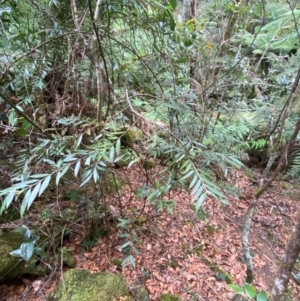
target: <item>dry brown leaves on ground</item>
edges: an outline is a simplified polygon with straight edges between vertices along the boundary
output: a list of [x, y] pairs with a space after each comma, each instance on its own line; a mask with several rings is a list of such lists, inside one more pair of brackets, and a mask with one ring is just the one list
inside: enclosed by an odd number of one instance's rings
[[[233, 172], [231, 179], [240, 189], [240, 199], [230, 198], [231, 206], [225, 205], [213, 199], [208, 199], [203, 208], [208, 217], [204, 222], [197, 218], [191, 207], [189, 192], [183, 191], [173, 191], [169, 198], [175, 202], [174, 214], [158, 214], [154, 207], [141, 201], [137, 201], [134, 196], [134, 190], [139, 186], [146, 183], [146, 178], [136, 169], [131, 168], [117, 171], [131, 181], [131, 186], [124, 189], [120, 198], [116, 201], [116, 196], [111, 195], [108, 201], [116, 217], [121, 214], [118, 209], [121, 203], [123, 208], [130, 216], [134, 205], [136, 213], [143, 211], [143, 215], [149, 218], [144, 224], [145, 230], [141, 231], [136, 230], [140, 240], [140, 244], [136, 246], [140, 253], [135, 255], [135, 269], [129, 265], [119, 268], [113, 264], [112, 260], [117, 258], [124, 259], [124, 255], [117, 247], [126, 241], [119, 238], [120, 231], [111, 232], [107, 237], [99, 240], [99, 244], [88, 251], [80, 251], [79, 245], [82, 239], [79, 234], [72, 237], [67, 246], [73, 248], [77, 261], [77, 267], [88, 269], [94, 272], [106, 271], [120, 274], [125, 277], [131, 289], [144, 283], [150, 292], [151, 300], [157, 300], [160, 295], [167, 292], [178, 294], [184, 300], [205, 300], [212, 301], [231, 300], [234, 295], [220, 275], [219, 270], [229, 273], [232, 277], [235, 284], [242, 285], [245, 279], [245, 265], [242, 252], [241, 235], [244, 217], [256, 188], [239, 172]], [[270, 291], [277, 268], [292, 229], [298, 205], [298, 201], [286, 195], [283, 183], [275, 183], [261, 200], [259, 206], [256, 210], [251, 229], [250, 240], [255, 266], [255, 280], [253, 284], [257, 290], [263, 290]], [[23, 282], [20, 286], [1, 286], [2, 300], [20, 300], [26, 296], [24, 300], [45, 300], [46, 293], [53, 288], [59, 277], [52, 277], [53, 281], [46, 283], [47, 279]], [[300, 288], [291, 281], [290, 288], [294, 296], [300, 296]], [[62, 270], [57, 270], [56, 274], [61, 276]]]

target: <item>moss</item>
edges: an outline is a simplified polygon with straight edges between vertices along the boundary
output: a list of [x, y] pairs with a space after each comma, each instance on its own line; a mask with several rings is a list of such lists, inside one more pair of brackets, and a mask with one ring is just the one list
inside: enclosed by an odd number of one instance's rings
[[206, 228], [209, 235], [214, 235], [217, 230], [215, 226], [213, 225], [207, 225]]
[[140, 286], [136, 287], [131, 290], [132, 295], [134, 296], [135, 300], [142, 301], [148, 301], [150, 300], [149, 295], [147, 288], [143, 285]]
[[122, 261], [123, 263], [122, 259], [118, 258], [115, 258], [111, 260], [111, 264], [112, 264], [117, 267], [120, 268], [122, 267]]
[[121, 191], [121, 190], [125, 184], [125, 182], [122, 177], [116, 175], [112, 175], [110, 174], [105, 178], [105, 182], [108, 189], [108, 192], [114, 192]]
[[121, 139], [121, 144], [125, 147], [127, 147], [132, 148], [133, 146], [133, 140], [135, 137], [135, 132], [132, 130], [123, 129], [125, 130], [124, 134], [123, 132], [120, 139]]
[[159, 297], [158, 301], [181, 301], [182, 299], [177, 295], [172, 294], [168, 293], [167, 294], [163, 294]]
[[52, 271], [51, 267], [48, 265], [42, 264], [39, 259], [37, 259], [34, 257], [32, 257], [25, 265], [23, 273], [26, 274], [41, 276], [45, 276], [51, 273]]
[[127, 301], [132, 300], [128, 294], [126, 281], [121, 276], [104, 272], [105, 273], [99, 273], [91, 274], [88, 270], [78, 269], [74, 269], [65, 273], [63, 279], [51, 294], [47, 297], [47, 301], [101, 301], [107, 301], [118, 300], [122, 297]]
[[63, 248], [59, 248], [58, 250], [61, 256], [63, 261], [63, 265], [70, 268], [75, 268], [76, 264], [76, 260], [74, 256], [70, 253], [70, 250], [64, 247]]
[[232, 284], [233, 282], [233, 280], [230, 274], [221, 269], [218, 265], [210, 261], [206, 258], [202, 256], [201, 255], [201, 259], [205, 262], [205, 264], [209, 266], [212, 271], [216, 273], [216, 276], [218, 280], [224, 281], [228, 284]]
[[149, 170], [155, 167], [156, 163], [152, 161], [148, 160], [144, 160], [142, 163], [142, 165], [145, 170]]
[[9, 253], [20, 248], [22, 241], [21, 237], [19, 233], [13, 233], [3, 232], [0, 238], [0, 281], [4, 281], [11, 280], [21, 277], [24, 272], [25, 265], [25, 261], [19, 258], [11, 256]]

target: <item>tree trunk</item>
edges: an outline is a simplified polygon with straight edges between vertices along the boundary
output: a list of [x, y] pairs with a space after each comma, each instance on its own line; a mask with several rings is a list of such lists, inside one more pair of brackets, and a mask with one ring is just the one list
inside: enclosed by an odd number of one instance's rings
[[272, 291], [272, 301], [278, 301], [285, 300], [287, 289], [288, 283], [290, 279], [293, 267], [300, 253], [300, 213], [299, 211], [297, 218], [296, 224], [293, 230], [292, 236], [286, 248], [283, 260], [280, 267], [278, 274], [274, 281], [274, 285]]

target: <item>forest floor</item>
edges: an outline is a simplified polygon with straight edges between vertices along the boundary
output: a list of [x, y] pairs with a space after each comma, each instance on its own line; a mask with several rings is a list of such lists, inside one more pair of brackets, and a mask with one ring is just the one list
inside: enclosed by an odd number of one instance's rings
[[[253, 185], [240, 171], [233, 171], [229, 177], [239, 190], [239, 198], [229, 197], [230, 205], [223, 204], [211, 198], [207, 199], [203, 207], [205, 214], [197, 217], [191, 207], [191, 195], [183, 190], [172, 191], [169, 198], [176, 203], [173, 214], [163, 213], [158, 215], [154, 206], [135, 200], [134, 192], [138, 186], [146, 183], [146, 177], [137, 169], [117, 169], [117, 173], [129, 179], [131, 185], [125, 186], [119, 196], [112, 192], [107, 201], [116, 218], [121, 215], [118, 208], [122, 207], [128, 214], [132, 214], [132, 207], [137, 212], [144, 211], [143, 215], [150, 220], [144, 220], [145, 231], [137, 231], [140, 241], [137, 247], [140, 253], [135, 255], [135, 268], [128, 264], [123, 267], [114, 266], [114, 260], [124, 258], [118, 247], [125, 242], [119, 238], [120, 229], [112, 231], [105, 237], [99, 240], [97, 245], [88, 250], [84, 250], [81, 245], [85, 233], [84, 224], [77, 224], [72, 233], [64, 245], [71, 250], [77, 261], [76, 267], [88, 269], [94, 272], [106, 271], [123, 275], [131, 289], [144, 283], [149, 291], [151, 300], [157, 300], [160, 293], [167, 292], [178, 294], [185, 301], [212, 301], [231, 300], [235, 294], [226, 284], [222, 272], [230, 273], [234, 284], [244, 285], [246, 265], [243, 259], [241, 236], [244, 218], [257, 186]], [[285, 182], [275, 182], [262, 197], [254, 215], [250, 236], [250, 245], [253, 256], [255, 269], [255, 278], [253, 285], [258, 291], [263, 290], [270, 292], [278, 267], [294, 225], [296, 213], [299, 209], [300, 193], [292, 184]], [[24, 277], [21, 282], [0, 285], [0, 301], [29, 300], [43, 301], [60, 279], [66, 269], [59, 266], [50, 276], [34, 279]], [[292, 300], [300, 296], [300, 288], [295, 281], [290, 281], [290, 290]], [[156, 171], [161, 167], [156, 166]]]

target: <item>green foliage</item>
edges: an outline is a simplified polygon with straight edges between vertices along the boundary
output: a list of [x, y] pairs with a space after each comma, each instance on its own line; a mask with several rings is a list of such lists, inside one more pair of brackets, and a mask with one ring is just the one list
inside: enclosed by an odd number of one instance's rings
[[24, 224], [21, 228], [18, 228], [13, 231], [21, 234], [23, 242], [22, 243], [19, 249], [13, 251], [9, 254], [15, 257], [19, 257], [25, 260], [25, 261], [29, 261], [35, 252], [36, 255], [41, 255], [44, 253], [42, 249], [38, 247], [35, 246], [36, 242], [38, 241], [39, 237], [38, 235], [34, 235]]
[[[281, 3], [274, 4], [275, 10], [267, 9], [267, 23], [251, 32], [246, 20], [260, 19], [265, 9], [261, 4], [208, 1], [194, 19], [176, 21], [177, 10], [180, 6], [180, 1], [101, 1], [98, 18], [91, 20], [95, 9], [93, 2], [90, 13], [86, 14], [85, 1], [76, 1], [76, 9], [61, 1], [19, 1], [15, 7], [10, 0], [6, 7], [0, 9], [1, 33], [0, 44], [6, 54], [0, 56], [1, 84], [3, 94], [14, 103], [8, 105], [5, 131], [11, 128], [13, 135], [9, 136], [18, 151], [11, 186], [0, 191], [2, 199], [0, 215], [13, 203], [19, 205], [21, 217], [50, 189], [73, 185], [78, 187], [69, 194], [72, 201], [84, 200], [90, 210], [87, 215], [92, 224], [101, 215], [99, 209], [105, 207], [108, 193], [121, 194], [115, 175], [115, 167], [140, 168], [147, 177], [147, 184], [137, 188], [135, 201], [151, 207], [156, 214], [172, 214], [175, 203], [169, 196], [172, 189], [181, 188], [190, 191], [194, 210], [200, 221], [207, 218], [202, 206], [207, 198], [215, 198], [228, 205], [228, 194], [238, 195], [228, 177], [230, 170], [243, 167], [242, 161], [249, 149], [257, 150], [268, 146], [267, 138], [276, 124], [300, 61], [299, 53], [287, 62], [273, 53], [267, 55], [271, 66], [263, 77], [253, 65], [253, 55], [243, 55], [243, 46], [249, 46], [255, 55], [267, 52], [289, 51], [295, 48], [296, 38], [293, 18], [298, 18], [300, 9], [289, 12]], [[135, 265], [134, 256], [139, 253], [140, 232], [145, 230], [146, 221], [152, 217], [137, 211], [135, 204], [130, 204], [130, 213], [123, 214], [121, 203], [116, 205], [121, 213], [116, 218], [123, 242], [119, 249], [126, 255], [123, 264]], [[299, 110], [295, 96], [281, 135], [282, 141], [288, 141]], [[34, 248], [33, 239], [15, 254], [28, 258]], [[295, 152], [290, 170], [294, 175], [299, 169], [299, 155]], [[95, 200], [80, 193], [81, 188], [96, 191]], [[90, 248], [97, 242], [90, 236], [84, 243], [84, 247]], [[251, 286], [241, 288], [249, 297], [253, 295]], [[143, 141], [144, 151], [137, 150], [137, 141]], [[165, 169], [158, 171], [154, 167], [160, 161]], [[132, 135], [134, 128], [139, 128], [139, 137]], [[49, 219], [49, 212], [43, 211], [42, 218]], [[275, 128], [272, 139], [279, 135], [279, 129]], [[39, 125], [39, 132], [29, 120]], [[1, 96], [1, 104], [7, 101]], [[24, 112], [28, 120], [19, 112]]]
[[168, 294], [163, 294], [159, 297], [158, 301], [181, 301], [181, 298], [178, 296], [173, 294], [167, 293]]
[[264, 301], [268, 301], [267, 295], [266, 292], [263, 291], [257, 292], [253, 286], [247, 283], [244, 283], [246, 284], [242, 287], [238, 285], [232, 284], [228, 284], [228, 288], [229, 287], [234, 291], [239, 294], [247, 297], [251, 300]]
[[266, 51], [278, 51], [283, 53], [287, 53], [294, 49], [298, 49], [299, 39], [295, 22], [299, 17], [300, 13], [300, 9], [295, 7], [292, 11], [291, 8], [288, 4], [284, 4], [277, 2], [279, 3], [270, 3], [266, 4], [265, 10], [267, 13], [267, 21], [265, 25], [260, 25], [256, 27], [256, 32], [252, 34], [246, 31], [241, 31], [241, 36], [244, 41], [245, 45], [251, 45], [254, 49], [254, 53], [258, 54], [262, 54]]

